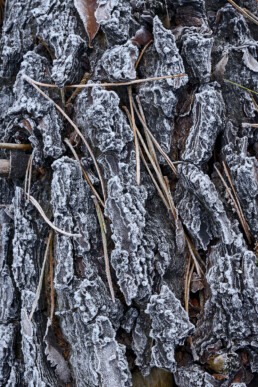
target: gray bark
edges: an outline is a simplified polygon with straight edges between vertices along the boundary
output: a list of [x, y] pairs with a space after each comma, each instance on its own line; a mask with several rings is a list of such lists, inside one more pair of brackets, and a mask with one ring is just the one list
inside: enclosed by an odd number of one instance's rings
[[[6, 0], [1, 35], [0, 142], [31, 144], [31, 150], [0, 150], [0, 159], [11, 166], [9, 175], [4, 171], [0, 180], [1, 227], [0, 260], [0, 386], [37, 386], [120, 387], [157, 385], [188, 387], [257, 385], [258, 358], [257, 272], [255, 250], [258, 232], [257, 217], [257, 128], [249, 125], [257, 122], [258, 63], [257, 58], [257, 25], [246, 18], [227, 1], [193, 0], [98, 0], [96, 15], [100, 29], [91, 43], [73, 0]], [[123, 107], [129, 105], [127, 86], [87, 88], [72, 96], [74, 90], [64, 86], [79, 83], [86, 73], [87, 83], [121, 82], [168, 75], [187, 74], [181, 77], [135, 84], [131, 92], [140, 98], [148, 127], [162, 148], [176, 164], [177, 176], [172, 172], [163, 156], [157, 150], [157, 157], [163, 176], [167, 177], [178, 216], [177, 222], [164, 205], [146, 168], [142, 162], [140, 186], [136, 181], [136, 157], [133, 133]], [[101, 184], [90, 153], [71, 126], [54, 106], [27, 82], [24, 75], [42, 83], [55, 84], [58, 88], [40, 87], [77, 125], [91, 146], [102, 174], [107, 195], [104, 212], [108, 253], [115, 296], [113, 303], [107, 279], [101, 230], [90, 187], [84, 178], [81, 167], [64, 140], [69, 138], [96, 190], [102, 198]], [[56, 232], [53, 237], [54, 281], [55, 302], [54, 317], [50, 322], [51, 298], [50, 259], [46, 264], [43, 283], [37, 308], [30, 321], [29, 317], [37, 290], [50, 228], [25, 193], [24, 179], [30, 153], [33, 155], [30, 192], [56, 227], [81, 237], [69, 237]], [[216, 169], [227, 179], [221, 163], [226, 163], [250, 233], [249, 241]], [[188, 235], [203, 272], [201, 279], [194, 267], [190, 286], [189, 314], [185, 310], [185, 280], [191, 258], [184, 234]], [[248, 0], [237, 3], [257, 15], [256, 0]], [[137, 69], [135, 64], [145, 43], [153, 40], [145, 52]], [[254, 90], [255, 94], [222, 80], [226, 79]], [[136, 116], [136, 124], [145, 140], [144, 128]]]

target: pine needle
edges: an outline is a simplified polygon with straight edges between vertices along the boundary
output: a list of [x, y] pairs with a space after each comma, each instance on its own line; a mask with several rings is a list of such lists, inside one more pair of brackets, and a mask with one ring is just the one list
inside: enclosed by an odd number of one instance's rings
[[72, 126], [81, 138], [83, 141], [90, 154], [95, 166], [98, 176], [100, 180], [103, 194], [104, 200], [106, 200], [106, 196], [104, 182], [102, 175], [95, 157], [91, 148], [87, 141], [77, 126], [63, 110], [60, 106], [59, 106], [48, 96], [39, 88], [36, 85], [41, 83], [35, 81], [29, 77], [23, 74], [23, 78], [29, 83], [42, 95], [49, 101], [53, 103], [56, 108], [67, 120]]
[[249, 232], [249, 228], [243, 213], [241, 205], [239, 200], [235, 189], [230, 175], [228, 170], [224, 161], [222, 162], [223, 166], [223, 167], [228, 179], [234, 194], [235, 199], [240, 213], [242, 222], [241, 222], [245, 232], [246, 236], [248, 240], [249, 244], [251, 244], [251, 237]]
[[236, 200], [222, 175], [216, 166], [214, 164], [214, 167], [223, 184], [226, 189], [226, 191], [231, 200], [230, 199], [231, 204], [236, 212], [238, 216], [245, 233], [246, 236], [249, 243], [250, 245], [251, 243], [251, 239], [247, 224], [243, 215], [241, 207], [241, 205], [239, 209], [237, 202], [238, 198], [236, 198]]
[[258, 25], [258, 19], [257, 21], [255, 16], [254, 18], [252, 14], [249, 10], [248, 13], [242, 8], [236, 4], [233, 0], [228, 0], [230, 4], [234, 7], [241, 13], [251, 21], [256, 24]]
[[258, 92], [255, 91], [248, 88], [237, 83], [231, 81], [227, 79], [223, 79], [224, 81], [232, 84], [248, 91], [252, 93], [258, 94]]
[[[178, 74], [174, 75], [170, 75], [157, 77], [151, 77], [143, 79], [138, 79], [131, 81], [119, 83], [120, 82], [114, 83], [91, 83], [83, 85], [79, 84], [69, 85], [64, 86], [67, 88], [83, 88], [102, 87], [111, 87], [128, 86], [147, 82], [156, 81], [173, 78], [183, 77], [187, 75], [188, 74]], [[43, 83], [33, 80], [33, 83], [40, 86], [54, 88], [59, 88], [56, 85]], [[27, 78], [26, 74], [23, 76]]]
[[103, 207], [104, 208], [105, 206], [103, 200], [102, 200], [97, 192], [94, 187], [87, 173], [83, 167], [81, 162], [74, 148], [70, 142], [66, 137], [64, 140], [64, 141], [68, 146], [72, 152], [75, 158], [78, 162], [79, 163], [83, 173], [85, 179], [88, 183], [92, 191], [99, 201]]
[[[163, 176], [158, 169], [155, 162], [152, 157], [139, 131], [137, 127], [135, 126], [136, 133], [150, 162], [151, 162], [152, 166], [155, 171], [159, 181], [164, 193], [164, 195], [160, 192], [160, 188], [157, 189], [164, 203], [169, 211], [170, 209], [176, 222], [178, 216], [171, 193], [169, 188], [168, 181]], [[200, 266], [194, 253], [192, 248], [191, 243], [185, 232], [184, 232], [189, 251], [192, 257], [197, 272], [199, 276], [204, 275], [204, 273]], [[125, 110], [129, 120], [129, 121], [132, 126], [132, 121], [131, 116], [127, 108], [123, 106], [124, 110]], [[138, 117], [143, 119], [138, 111]], [[153, 183], [158, 187], [157, 181]], [[155, 179], [150, 175], [154, 182]], [[147, 164], [145, 160], [146, 166]]]
[[146, 130], [154, 144], [158, 150], [162, 155], [165, 159], [175, 174], [176, 175], [177, 175], [177, 171], [173, 163], [167, 155], [162, 149], [157, 141], [147, 126], [137, 108], [133, 100], [133, 106], [136, 113], [141, 123]]
[[92, 196], [95, 205], [98, 218], [101, 230], [102, 240], [103, 244], [104, 256], [106, 272], [107, 278], [112, 300], [115, 304], [115, 298], [112, 281], [110, 272], [110, 268], [109, 263], [107, 246], [106, 233], [106, 228], [103, 215], [101, 209], [95, 196]]
[[185, 237], [188, 247], [189, 251], [193, 260], [197, 273], [199, 276], [200, 278], [203, 274], [204, 276], [204, 273], [200, 266], [198, 262], [191, 246], [191, 244], [189, 240], [189, 239], [185, 233]]
[[158, 192], [163, 202], [168, 210], [170, 210], [170, 206], [162, 192], [155, 178], [150, 170], [146, 161], [143, 155], [141, 148], [140, 149], [140, 154], [143, 162], [154, 184], [157, 189]]
[[[145, 127], [144, 126], [144, 131], [147, 142], [147, 143], [149, 150], [150, 153], [157, 166], [157, 167], [161, 174], [161, 172], [160, 165], [159, 165], [156, 154], [155, 149], [152, 142], [150, 137]], [[136, 96], [136, 100], [139, 108], [139, 111], [144, 122], [147, 125], [146, 119], [144, 114], [141, 102], [139, 96]]]
[[150, 45], [151, 44], [153, 43], [153, 40], [150, 40], [143, 48], [137, 60], [135, 65], [135, 69], [137, 69], [139, 64], [141, 60], [143, 55], [147, 49]]
[[258, 127], [258, 124], [244, 123], [242, 123], [242, 127], [250, 127], [248, 126], [253, 127]]
[[34, 153], [33, 151], [30, 157], [29, 167], [28, 176], [28, 188], [27, 192], [29, 196], [30, 194], [31, 183], [32, 173], [32, 169], [33, 159]]
[[[74, 92], [73, 92], [71, 96], [68, 100], [65, 106], [67, 107], [77, 96], [80, 92], [81, 90], [80, 88], [76, 88]], [[83, 84], [85, 84], [89, 78], [91, 74], [87, 72], [86, 72], [83, 77], [80, 83], [80, 85]]]
[[29, 321], [31, 321], [34, 313], [36, 309], [40, 295], [41, 290], [43, 281], [45, 265], [47, 260], [50, 243], [52, 239], [53, 232], [54, 231], [50, 230], [47, 244], [44, 256], [41, 272], [39, 281], [37, 289], [35, 298], [33, 303], [31, 312], [29, 317]]
[[[138, 137], [147, 156], [152, 165], [153, 169], [154, 169], [161, 186], [166, 197], [167, 199], [167, 188], [165, 184], [163, 176], [160, 173], [156, 165], [156, 164], [152, 158], [146, 145], [136, 125], [135, 127], [136, 133]], [[132, 122], [130, 118], [131, 117], [129, 112], [127, 108], [124, 105], [123, 107], [126, 112], [130, 122]]]
[[51, 324], [53, 323], [54, 313], [55, 304], [54, 293], [53, 275], [53, 263], [54, 265], [53, 258], [53, 237], [51, 237], [50, 244], [50, 277], [51, 295], [51, 303], [50, 314], [50, 318]]
[[128, 88], [128, 92], [130, 107], [131, 115], [132, 129], [134, 137], [135, 146], [136, 160], [136, 177], [137, 185], [140, 185], [140, 163], [139, 148], [138, 139], [136, 134], [134, 113], [132, 101], [132, 86], [129, 86]]
[[[185, 309], [188, 315], [189, 311], [189, 303], [190, 285], [192, 276], [194, 268], [194, 264], [191, 265], [191, 259], [190, 256], [188, 262], [187, 267], [185, 281]], [[190, 265], [191, 267], [191, 271], [190, 269]]]
[[187, 290], [188, 296], [188, 301], [189, 299], [190, 289], [191, 279], [192, 281], [192, 276], [194, 269], [195, 265], [194, 267], [194, 263], [191, 268], [191, 270], [189, 274], [187, 288], [189, 289]]
[[32, 148], [31, 144], [23, 144], [7, 143], [0, 143], [0, 149], [4, 149], [17, 150], [22, 150], [26, 151], [31, 149]]
[[252, 102], [256, 111], [258, 112], [258, 105], [253, 96], [251, 92], [249, 92], [249, 94], [252, 100]]
[[167, 193], [168, 199], [170, 206], [170, 208], [173, 214], [175, 222], [177, 220], [178, 216], [175, 206], [170, 189], [169, 184], [168, 178], [165, 175], [164, 177], [164, 181], [167, 188]]
[[[27, 186], [28, 188], [28, 178], [29, 174], [30, 166], [32, 159], [32, 155], [30, 155], [27, 166], [25, 176], [24, 189], [25, 193], [28, 193]], [[26, 195], [25, 196], [26, 198]]]
[[246, 8], [243, 8], [244, 11], [254, 19], [255, 19], [258, 24], [258, 17]]
[[62, 234], [69, 237], [82, 237], [82, 235], [80, 234], [73, 234], [60, 229], [53, 224], [47, 217], [39, 203], [36, 200], [36, 199], [26, 193], [25, 193], [32, 203], [37, 209], [43, 218], [50, 227], [61, 234]]
[[[140, 155], [143, 162], [153, 182], [156, 187], [159, 194], [161, 198], [168, 210], [170, 209], [169, 205], [158, 184], [155, 178], [149, 168], [142, 151], [140, 145], [139, 147]], [[126, 106], [123, 106], [124, 109], [126, 113], [131, 126], [132, 129], [132, 119], [130, 114]]]

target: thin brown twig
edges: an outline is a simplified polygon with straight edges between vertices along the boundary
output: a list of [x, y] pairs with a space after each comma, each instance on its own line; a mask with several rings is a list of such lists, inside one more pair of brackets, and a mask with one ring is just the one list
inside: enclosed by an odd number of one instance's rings
[[186, 310], [188, 314], [189, 311], [189, 302], [190, 286], [192, 277], [195, 265], [194, 264], [193, 262], [191, 269], [189, 273], [187, 285], [187, 308]]
[[186, 273], [185, 278], [185, 290], [184, 294], [185, 304], [185, 309], [188, 315], [189, 305], [189, 294], [188, 285], [189, 275], [190, 269], [191, 257], [189, 257], [187, 265]]
[[153, 40], [150, 40], [143, 48], [137, 60], [135, 65], [135, 69], [137, 69], [139, 64], [141, 60], [143, 55], [147, 49], [150, 45], [152, 42], [153, 44]]
[[54, 313], [55, 304], [54, 293], [53, 275], [53, 242], [53, 238], [52, 236], [50, 243], [50, 277], [51, 295], [51, 303], [50, 314], [50, 318], [51, 324], [53, 323]]
[[82, 172], [86, 181], [87, 181], [92, 191], [99, 201], [100, 203], [103, 207], [104, 208], [105, 206], [103, 201], [100, 197], [98, 193], [94, 187], [87, 173], [83, 167], [81, 162], [74, 148], [70, 142], [66, 137], [64, 140], [64, 141], [68, 146], [73, 154], [75, 158], [78, 162], [79, 163], [82, 170]]
[[141, 123], [148, 133], [152, 140], [154, 144], [165, 159], [175, 174], [176, 175], [177, 175], [177, 171], [173, 163], [165, 152], [164, 152], [155, 138], [152, 134], [148, 127], [142, 118], [133, 100], [133, 106], [139, 119]]
[[185, 233], [185, 237], [188, 247], [189, 251], [193, 260], [194, 264], [196, 268], [197, 273], [199, 276], [200, 278], [203, 274], [204, 276], [204, 273], [200, 266], [192, 249], [189, 239]]
[[[169, 205], [158, 184], [155, 178], [149, 168], [142, 151], [140, 145], [139, 147], [140, 155], [145, 166], [153, 182], [156, 187], [159, 194], [161, 198], [168, 210], [170, 209]], [[132, 129], [132, 119], [130, 114], [128, 110], [124, 105], [123, 107], [126, 113], [131, 126]]]
[[[169, 205], [169, 208], [172, 212], [176, 223], [177, 216], [177, 213], [171, 193], [169, 187], [168, 182], [159, 171], [157, 168], [156, 164], [151, 155], [137, 127], [135, 125], [136, 132], [144, 149], [144, 150], [148, 157], [155, 171], [166, 198]], [[196, 258], [192, 248], [191, 243], [185, 232], [185, 236], [189, 251], [191, 255], [198, 274], [199, 276], [204, 275], [204, 273], [199, 264]], [[132, 122], [130, 114], [128, 110], [124, 105], [123, 107], [127, 114], [130, 123]], [[141, 115], [137, 110], [134, 103], [134, 106], [136, 109], [137, 114], [142, 123], [144, 123], [144, 121]], [[149, 130], [148, 130], [148, 134], [149, 134]]]
[[43, 218], [50, 227], [56, 231], [66, 236], [71, 237], [82, 237], [82, 235], [80, 234], [73, 234], [60, 229], [53, 224], [47, 217], [42, 208], [35, 198], [30, 195], [29, 195], [26, 193], [25, 193], [32, 203], [37, 209]]
[[185, 236], [187, 237], [189, 242], [194, 254], [202, 265], [204, 266], [202, 267], [205, 267], [205, 263], [202, 259], [197, 251], [194, 246], [190, 239], [186, 233], [185, 231]]
[[[190, 272], [189, 271], [190, 266], [191, 258], [189, 258], [187, 269], [187, 273], [185, 283], [185, 309], [187, 314], [189, 314], [189, 302], [190, 286], [194, 268], [194, 264], [193, 263]], [[198, 361], [198, 356], [196, 352], [196, 350], [193, 344], [192, 338], [191, 334], [188, 338], [194, 361]]]
[[[152, 141], [145, 127], [144, 126], [144, 131], [148, 146], [151, 156], [152, 154], [153, 159], [156, 163], [157, 167], [161, 174], [162, 174], [161, 171], [160, 166], [158, 162], [154, 146], [153, 145]], [[141, 102], [139, 96], [136, 96], [136, 100], [138, 105], [140, 114], [141, 114], [142, 118], [146, 125], [147, 125], [146, 119], [144, 114]]]
[[254, 98], [255, 97], [251, 94], [253, 93], [249, 91], [249, 94], [252, 100], [255, 110], [258, 111], [258, 105]]
[[234, 195], [238, 208], [241, 215], [242, 223], [243, 221], [242, 225], [244, 228], [245, 233], [248, 240], [249, 244], [251, 244], [251, 237], [249, 231], [249, 227], [247, 223], [239, 200], [230, 175], [228, 170], [224, 161], [222, 162], [224, 170], [226, 174], [230, 184], [233, 191]]
[[245, 219], [243, 219], [241, 212], [237, 204], [236, 200], [233, 195], [225, 180], [220, 172], [216, 166], [214, 164], [214, 167], [220, 178], [222, 182], [226, 189], [226, 191], [228, 194], [231, 200], [231, 203], [236, 212], [238, 216], [247, 238], [249, 243], [251, 244], [251, 240], [250, 235], [248, 229], [246, 229], [246, 226]]
[[[162, 174], [161, 175], [159, 171], [157, 168], [156, 164], [151, 156], [149, 151], [136, 125], [135, 127], [137, 135], [138, 136], [146, 154], [151, 163], [153, 168], [155, 171], [159, 181], [167, 200], [169, 204], [169, 208], [170, 208], [174, 216], [176, 222], [177, 214], [171, 194], [169, 190], [166, 182]], [[201, 278], [201, 274], [204, 275], [204, 273], [199, 264], [192, 249], [190, 241], [186, 234], [185, 235], [185, 236], [189, 251], [193, 259], [198, 274]], [[126, 112], [130, 122], [131, 122], [130, 115], [129, 111], [128, 110], [124, 105], [123, 107]], [[137, 113], [140, 115], [137, 117], [141, 117], [140, 113]]]
[[[138, 137], [148, 158], [152, 165], [153, 169], [154, 169], [159, 181], [164, 193], [164, 194], [168, 200], [167, 186], [166, 188], [166, 186], [163, 177], [159, 172], [155, 163], [151, 156], [145, 143], [136, 125], [135, 128]], [[130, 116], [130, 114], [126, 106], [123, 106], [123, 107], [127, 114], [127, 116]], [[130, 119], [129, 120], [130, 122]]]
[[250, 127], [248, 126], [253, 127], [258, 127], [258, 124], [246, 123], [242, 123], [242, 127]]
[[258, 25], [258, 21], [254, 18], [253, 18], [252, 14], [250, 15], [242, 8], [236, 4], [233, 0], [228, 0], [231, 5], [233, 6], [241, 13], [246, 17], [253, 22]]
[[[80, 88], [76, 88], [75, 90], [70, 97], [66, 103], [66, 107], [75, 99], [80, 92], [81, 90]], [[89, 78], [91, 74], [87, 72], [86, 72], [83, 77], [80, 83], [80, 85], [83, 84], [85, 84]]]
[[140, 185], [140, 163], [139, 148], [138, 139], [136, 134], [134, 113], [132, 101], [132, 86], [129, 86], [128, 89], [128, 94], [130, 107], [131, 115], [132, 129], [134, 137], [135, 146], [136, 162], [136, 177], [137, 185]]
[[55, 56], [46, 43], [41, 37], [37, 36], [38, 39], [44, 47], [50, 56], [53, 62], [56, 59]]
[[157, 189], [158, 192], [168, 211], [169, 209], [170, 211], [170, 206], [162, 192], [155, 178], [150, 170], [146, 161], [143, 155], [141, 148], [140, 149], [140, 154], [143, 162], [154, 184]]
[[258, 94], [258, 92], [257, 92], [246, 87], [232, 81], [227, 79], [223, 78], [224, 81], [230, 83], [243, 89], [248, 91], [250, 95], [250, 93]]
[[27, 192], [29, 196], [30, 194], [31, 183], [32, 175], [32, 170], [33, 158], [34, 154], [33, 151], [30, 157], [31, 162], [30, 160], [30, 162], [28, 176], [28, 188]]
[[178, 217], [178, 216], [175, 206], [170, 189], [169, 184], [169, 182], [167, 176], [164, 176], [164, 181], [167, 188], [168, 198], [170, 206], [170, 208], [173, 214], [175, 222], [176, 222], [176, 221]]
[[[175, 221], [176, 221], [178, 216], [170, 190], [168, 182], [169, 181], [165, 178], [163, 176], [157, 168], [156, 164], [147, 148], [139, 131], [135, 125], [135, 127], [136, 133], [140, 140], [145, 151], [158, 177], [160, 183], [166, 196], [170, 208], [173, 214]], [[192, 257], [197, 272], [199, 276], [204, 275], [204, 273], [199, 264], [196, 258], [194, 253], [189, 239], [185, 233], [185, 236], [189, 251]], [[138, 111], [134, 102], [134, 107], [141, 122], [142, 122], [143, 125], [145, 122], [141, 115]], [[130, 114], [125, 106], [123, 106], [126, 112], [129, 119], [130, 123], [132, 122], [130, 116], [131, 118]], [[145, 124], [145, 126], [148, 134], [152, 136], [149, 130]], [[156, 146], [157, 141], [154, 138], [155, 142], [154, 142]], [[204, 262], [201, 259], [202, 263]]]
[[258, 17], [249, 10], [247, 8], [243, 8], [244, 11], [248, 14], [254, 19], [258, 22]]
[[[151, 77], [143, 79], [138, 79], [131, 81], [119, 83], [91, 83], [83, 85], [77, 84], [71, 85], [67, 85], [64, 87], [69, 88], [83, 88], [102, 87], [111, 87], [128, 86], [136, 84], [144, 83], [145, 82], [162, 80], [166, 79], [182, 77], [188, 75], [186, 74], [177, 74], [175, 75], [171, 75], [156, 77]], [[43, 83], [36, 81], [34, 81], [33, 80], [34, 84], [45, 87], [58, 88], [58, 86], [56, 85]]]
[[26, 197], [26, 193], [28, 193], [27, 189], [28, 183], [28, 177], [29, 173], [30, 165], [32, 159], [32, 155], [30, 155], [27, 166], [25, 176], [24, 188], [25, 194], [25, 199]]
[[[156, 155], [155, 150], [152, 143], [151, 139], [148, 133], [144, 127], [144, 129], [146, 138], [148, 146], [149, 152], [152, 158], [152, 160], [156, 165], [157, 168], [159, 172], [159, 176], [158, 177], [159, 181], [163, 180], [165, 187], [165, 183]], [[168, 210], [169, 210], [171, 206], [169, 203], [168, 193], [167, 190], [164, 192], [165, 196], [163, 194], [156, 180], [152, 174], [149, 168], [141, 150], [140, 148], [140, 154], [141, 152], [142, 159], [150, 175], [150, 176], [154, 183], [157, 189], [159, 194]], [[137, 100], [142, 117], [145, 123], [146, 121], [143, 110], [141, 104], [140, 99], [137, 99]], [[125, 106], [124, 107], [131, 125], [132, 127], [132, 118], [129, 113]], [[165, 197], [166, 195], [167, 199]]]
[[53, 231], [51, 230], [50, 230], [47, 244], [44, 256], [41, 272], [39, 281], [35, 297], [32, 307], [32, 309], [29, 317], [29, 321], [31, 321], [34, 313], [36, 309], [40, 295], [44, 274], [45, 265], [47, 260], [49, 247], [50, 246], [50, 242], [52, 238]]
[[115, 304], [115, 298], [112, 281], [111, 277], [109, 261], [108, 256], [107, 244], [106, 235], [106, 228], [103, 215], [100, 207], [97, 201], [95, 196], [92, 196], [95, 205], [98, 218], [101, 230], [102, 239], [103, 245], [104, 256], [106, 272], [107, 278], [112, 300]]
[[31, 144], [22, 144], [6, 143], [0, 143], [0, 149], [18, 150], [22, 150], [26, 151], [32, 149]]
[[63, 110], [60, 106], [59, 106], [47, 95], [39, 88], [37, 86], [38, 82], [35, 81], [29, 77], [23, 74], [23, 78], [29, 83], [42, 95], [49, 101], [54, 104], [54, 105], [58, 111], [62, 114], [73, 127], [78, 134], [80, 136], [89, 152], [94, 163], [98, 176], [100, 180], [104, 199], [104, 201], [106, 200], [106, 196], [104, 182], [103, 178], [96, 159], [90, 146], [85, 138], [77, 126]]
[[189, 273], [187, 287], [187, 312], [188, 314], [189, 302], [190, 289], [191, 281], [195, 265], [194, 264], [193, 262], [191, 269]]

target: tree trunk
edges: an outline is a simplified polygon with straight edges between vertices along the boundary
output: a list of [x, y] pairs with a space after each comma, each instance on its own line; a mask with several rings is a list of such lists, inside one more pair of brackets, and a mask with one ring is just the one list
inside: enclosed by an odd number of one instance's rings
[[[0, 249], [0, 386], [142, 387], [147, 386], [257, 386], [258, 355], [257, 278], [255, 247], [258, 232], [257, 217], [257, 92], [258, 88], [257, 35], [257, 5], [255, 0], [237, 0], [238, 10], [232, 1], [191, 0], [45, 0], [1, 0], [2, 13], [0, 103], [1, 244]], [[65, 87], [82, 83], [87, 88]], [[34, 81], [57, 87], [37, 86]]]

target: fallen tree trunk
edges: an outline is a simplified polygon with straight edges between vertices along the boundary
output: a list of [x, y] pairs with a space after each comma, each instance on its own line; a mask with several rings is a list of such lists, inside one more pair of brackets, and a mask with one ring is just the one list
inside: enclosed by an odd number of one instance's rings
[[8, 0], [2, 13], [0, 103], [1, 214], [0, 281], [0, 385], [5, 386], [83, 386], [87, 387], [158, 386], [257, 386], [258, 355], [257, 272], [255, 250], [257, 238], [257, 101], [258, 79], [257, 44], [254, 39], [257, 29], [255, 1], [218, 1], [188, 0], [146, 1], [142, 0], [66, 1]]

